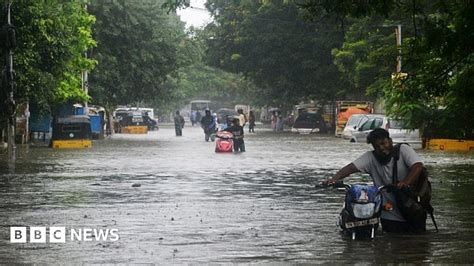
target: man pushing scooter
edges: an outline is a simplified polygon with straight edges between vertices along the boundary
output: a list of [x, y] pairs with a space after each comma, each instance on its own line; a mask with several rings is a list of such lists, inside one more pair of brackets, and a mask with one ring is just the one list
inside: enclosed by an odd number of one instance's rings
[[241, 126], [238, 118], [234, 118], [232, 121], [232, 126], [225, 129], [225, 131], [231, 132], [233, 134], [233, 138], [234, 152], [245, 152], [244, 135], [244, 131], [242, 126]]
[[[364, 172], [370, 174], [376, 187], [393, 185], [396, 189], [382, 193], [384, 203], [381, 216], [382, 229], [387, 232], [410, 233], [417, 233], [426, 231], [426, 223], [427, 213], [429, 213], [436, 229], [437, 227], [433, 214], [433, 209], [429, 202], [431, 198], [431, 187], [427, 179], [427, 173], [424, 168], [423, 162], [413, 149], [408, 145], [399, 144], [394, 146], [387, 130], [381, 128], [377, 128], [369, 133], [367, 137], [367, 142], [373, 145], [374, 150], [366, 152], [357, 159], [340, 170], [332, 178], [322, 182], [323, 185], [329, 185], [334, 184], [353, 173], [360, 172]], [[415, 200], [411, 198], [413, 193], [407, 196], [401, 192], [410, 191], [415, 192], [416, 188], [418, 199]], [[422, 193], [419, 188], [427, 188]], [[413, 200], [417, 203], [411, 204]]]

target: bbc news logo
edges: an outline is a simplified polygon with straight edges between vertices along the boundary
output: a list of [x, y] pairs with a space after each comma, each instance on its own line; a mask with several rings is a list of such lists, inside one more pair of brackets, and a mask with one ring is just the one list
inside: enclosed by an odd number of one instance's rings
[[19, 227], [10, 227], [10, 243], [28, 243], [26, 242], [34, 243], [64, 243], [67, 241], [111, 241], [113, 242], [119, 240], [118, 229], [106, 229], [84, 228], [79, 229], [73, 228], [66, 230], [66, 227], [28, 227]]

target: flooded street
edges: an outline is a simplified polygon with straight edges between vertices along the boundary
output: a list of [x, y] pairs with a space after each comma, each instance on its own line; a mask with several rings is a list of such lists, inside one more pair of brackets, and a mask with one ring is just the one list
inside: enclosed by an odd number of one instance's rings
[[[164, 127], [147, 135], [116, 135], [102, 141], [95, 141], [93, 148], [81, 150], [54, 150], [44, 147], [18, 147], [18, 158], [14, 169], [8, 167], [5, 154], [0, 155], [0, 262], [7, 263], [237, 263], [271, 263], [275, 262], [304, 263], [474, 263], [474, 195], [474, 154], [418, 151], [430, 172], [434, 192], [432, 201], [440, 232], [435, 234], [431, 220], [427, 221], [428, 234], [414, 236], [383, 234], [380, 229], [374, 240], [352, 240], [340, 234], [336, 222], [345, 194], [335, 189], [315, 189], [314, 185], [325, 179], [369, 149], [369, 145], [352, 143], [329, 135], [297, 135], [285, 132], [278, 134], [257, 127], [255, 134], [246, 134], [246, 154], [218, 154], [214, 152], [214, 143], [206, 143], [201, 129], [186, 126], [182, 137], [174, 137], [174, 128]], [[10, 240], [10, 226], [63, 226], [67, 228], [118, 228], [120, 237], [119, 241], [67, 241], [61, 244], [49, 243], [12, 244]], [[359, 175], [347, 181], [352, 182], [367, 181], [368, 177]]]

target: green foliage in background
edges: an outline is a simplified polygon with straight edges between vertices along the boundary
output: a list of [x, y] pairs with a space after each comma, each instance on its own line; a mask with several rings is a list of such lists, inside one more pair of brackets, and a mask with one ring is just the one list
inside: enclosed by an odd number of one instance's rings
[[335, 64], [340, 72], [350, 85], [346, 89], [345, 93], [349, 94], [353, 93], [377, 96], [382, 94], [382, 86], [395, 70], [396, 63], [397, 49], [393, 30], [396, 26], [390, 26], [389, 30], [382, 25], [394, 24], [377, 16], [369, 18], [354, 19], [350, 21], [350, 25], [346, 29], [344, 43], [340, 49], [336, 48], [332, 50], [333, 59]]
[[326, 100], [333, 100], [346, 87], [332, 61], [331, 50], [341, 45], [344, 37], [337, 28], [338, 24], [331, 20], [324, 19], [323, 14], [319, 21], [311, 22], [305, 21], [305, 12], [297, 6], [294, 1], [252, 1], [248, 0], [236, 1], [208, 0], [207, 5], [216, 22], [206, 28], [212, 33], [207, 43], [208, 47], [206, 60], [210, 65], [219, 67], [225, 70], [243, 74], [250, 81], [254, 82], [259, 89], [253, 93], [258, 102], [276, 106], [288, 107], [301, 101], [309, 99]]
[[[208, 99], [230, 106], [237, 103], [289, 107], [301, 101], [314, 100], [323, 101], [382, 97], [385, 101], [388, 115], [405, 119], [412, 128], [421, 128], [427, 136], [458, 138], [473, 138], [474, 118], [471, 113], [474, 108], [474, 72], [473, 67], [474, 33], [474, 6], [470, 0], [449, 1], [437, 0], [338, 1], [316, 0], [242, 0], [238, 1], [208, 0], [207, 5], [215, 21], [202, 30], [186, 29], [174, 12], [176, 8], [190, 6], [186, 0], [125, 0], [103, 1], [63, 0], [37, 1], [15, 0], [12, 7], [12, 22], [17, 28], [18, 44], [14, 56], [15, 80], [16, 84], [15, 95], [17, 102], [33, 101], [45, 110], [67, 101], [88, 102], [111, 107], [118, 105], [145, 105], [168, 111], [178, 108], [193, 99]], [[398, 79], [391, 79], [400, 50], [403, 59], [402, 70], [408, 76]], [[81, 71], [90, 71], [90, 99], [81, 89]], [[394, 29], [397, 24], [402, 25], [403, 45], [398, 49], [395, 45]], [[86, 51], [92, 60], [85, 58]]]
[[[427, 137], [459, 138], [474, 138], [474, 118], [471, 114], [474, 107], [474, 103], [471, 99], [474, 94], [473, 58], [474, 44], [474, 4], [469, 0], [453, 1], [396, 0], [355, 2], [350, 0], [332, 1], [308, 1], [302, 6], [314, 16], [319, 16], [321, 12], [326, 12], [336, 17], [348, 28], [342, 49], [334, 50], [335, 62], [339, 69], [351, 82], [355, 87], [378, 93], [384, 98], [388, 114], [397, 117], [404, 118], [412, 128], [421, 128]], [[403, 61], [402, 72], [409, 74], [404, 78], [392, 80], [387, 72], [388, 57], [396, 58], [397, 51], [387, 47], [387, 37], [374, 35], [370, 27], [380, 25], [377, 21], [370, 22], [378, 16], [392, 20], [393, 24], [402, 24], [403, 43], [401, 50]], [[365, 23], [362, 32], [356, 29]], [[364, 74], [365, 69], [369, 72]]]
[[[89, 15], [86, 10], [84, 1], [72, 0], [31, 1], [25, 0], [13, 1], [12, 10], [12, 24], [16, 27], [17, 35], [17, 47], [14, 51], [15, 89], [14, 95], [17, 103], [28, 101], [38, 104], [41, 109], [46, 110], [68, 100], [80, 101], [86, 101], [88, 98], [81, 89], [81, 71], [94, 69], [96, 61], [85, 58], [85, 52], [96, 44], [92, 37], [91, 27], [95, 21], [93, 16]], [[4, 58], [3, 50], [0, 57]]]
[[184, 31], [184, 26], [174, 14], [167, 14], [161, 7], [160, 1], [132, 1], [119, 0], [115, 1], [94, 1], [88, 10], [95, 16], [97, 21], [94, 28], [94, 37], [98, 43], [97, 48], [92, 51], [92, 56], [100, 63], [90, 77], [90, 92], [94, 102], [107, 106], [112, 106], [142, 103], [147, 104], [153, 103], [158, 105], [173, 101], [175, 96], [180, 95], [175, 92], [176, 88], [174, 80], [178, 75], [178, 69], [190, 63], [186, 47], [186, 35]]

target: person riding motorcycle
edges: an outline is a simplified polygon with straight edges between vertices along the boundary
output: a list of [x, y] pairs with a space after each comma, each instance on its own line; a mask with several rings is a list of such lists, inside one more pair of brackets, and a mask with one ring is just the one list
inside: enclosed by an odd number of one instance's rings
[[214, 139], [210, 136], [216, 132], [216, 124], [215, 119], [211, 114], [210, 110], [206, 109], [205, 111], [205, 115], [201, 120], [201, 127], [203, 128], [205, 135], [205, 140], [206, 142], [210, 140], [210, 138], [212, 142]]

